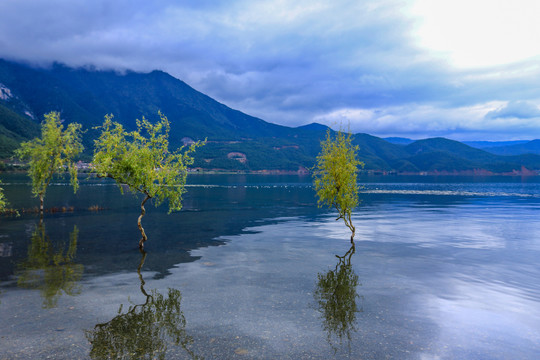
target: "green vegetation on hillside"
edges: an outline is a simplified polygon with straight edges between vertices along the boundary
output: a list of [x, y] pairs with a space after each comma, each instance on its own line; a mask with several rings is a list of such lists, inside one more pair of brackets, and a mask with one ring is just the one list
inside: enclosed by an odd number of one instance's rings
[[194, 166], [202, 168], [213, 168], [225, 170], [278, 170], [297, 171], [301, 167], [311, 166], [314, 162], [314, 158], [306, 153], [299, 145], [286, 140], [269, 138], [271, 139], [244, 140], [225, 142], [208, 141], [207, 145], [195, 154], [196, 160]]
[[18, 114], [0, 103], [0, 159], [4, 159], [12, 156], [15, 150], [19, 147], [21, 142], [28, 140], [39, 135], [39, 125], [28, 119]]
[[[186, 142], [208, 138], [207, 146], [196, 153], [193, 166], [208, 170], [251, 171], [269, 170], [296, 171], [313, 166], [327, 127], [317, 123], [294, 128], [272, 124], [230, 108], [195, 90], [183, 82], [161, 71], [148, 73], [97, 71], [86, 69], [74, 69], [59, 65], [46, 69], [39, 69], [16, 63], [0, 60], [0, 82], [13, 96], [9, 99], [0, 99], [0, 158], [8, 159], [19, 143], [37, 136], [40, 128], [25, 113], [40, 117], [51, 111], [59, 111], [66, 120], [80, 123], [86, 131], [81, 140], [87, 151], [81, 155], [81, 159], [91, 161], [94, 141], [101, 134], [92, 128], [100, 125], [105, 114], [114, 113], [116, 121], [128, 131], [136, 130], [135, 119], [143, 116], [153, 122], [159, 121], [158, 109], [166, 113], [170, 121], [169, 144], [175, 148]], [[485, 171], [510, 173], [523, 169], [540, 170], [540, 155], [500, 156], [447, 139], [439, 138], [414, 141], [401, 141], [402, 146], [367, 134], [355, 134], [354, 144], [360, 147], [358, 156], [365, 164], [365, 170], [387, 172], [438, 172]], [[533, 152], [537, 145], [532, 142], [525, 147]]]

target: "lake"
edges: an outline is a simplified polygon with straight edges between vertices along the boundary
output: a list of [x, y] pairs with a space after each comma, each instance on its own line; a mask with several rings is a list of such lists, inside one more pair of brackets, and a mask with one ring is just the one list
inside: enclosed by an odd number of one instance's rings
[[[190, 175], [182, 211], [168, 215], [166, 206], [147, 205], [143, 225], [148, 236], [143, 255], [137, 247], [140, 236], [137, 226], [140, 198], [124, 194], [108, 180], [83, 179], [76, 195], [63, 179], [49, 186], [44, 207], [57, 209], [45, 215], [41, 225], [37, 213], [0, 217], [0, 359], [102, 359], [107, 358], [226, 359], [539, 359], [540, 351], [540, 177], [446, 177], [362, 176], [361, 205], [354, 211], [355, 247], [351, 247], [349, 230], [331, 209], [317, 208], [310, 176]], [[0, 174], [7, 198], [14, 207], [30, 209], [39, 203], [31, 197], [29, 179], [23, 174]]]

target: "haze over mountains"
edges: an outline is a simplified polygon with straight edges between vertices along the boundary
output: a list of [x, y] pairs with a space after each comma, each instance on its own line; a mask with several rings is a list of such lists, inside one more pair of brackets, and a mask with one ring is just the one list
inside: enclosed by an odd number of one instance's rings
[[[113, 114], [115, 119], [131, 129], [135, 127], [135, 119], [145, 117], [156, 121], [158, 109], [162, 111], [171, 121], [171, 146], [176, 147], [193, 140], [208, 139], [207, 145], [197, 151], [195, 166], [205, 169], [257, 171], [303, 171], [313, 165], [320, 148], [320, 142], [325, 136], [328, 127], [318, 124], [312, 124], [295, 128], [272, 124], [230, 108], [195, 90], [185, 83], [160, 70], [147, 73], [100, 71], [85, 69], [73, 69], [58, 64], [46, 69], [0, 60], [0, 158], [8, 158], [20, 142], [39, 135], [39, 124], [46, 112], [59, 111], [66, 122], [79, 121], [87, 131], [83, 140], [86, 149], [84, 159], [90, 159], [93, 143], [99, 131], [92, 128], [101, 125], [106, 114]], [[397, 138], [383, 139], [366, 134], [355, 134], [355, 143], [360, 146], [359, 158], [366, 163], [365, 170], [391, 172], [508, 173], [540, 169], [540, 141], [497, 143], [476, 142], [471, 144], [485, 149], [475, 148], [463, 143], [443, 138], [435, 138], [415, 141]]]

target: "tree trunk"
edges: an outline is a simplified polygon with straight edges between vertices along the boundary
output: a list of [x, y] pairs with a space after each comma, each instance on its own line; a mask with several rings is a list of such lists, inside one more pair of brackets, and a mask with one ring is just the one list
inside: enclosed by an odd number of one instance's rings
[[346, 225], [351, 231], [351, 239], [350, 237], [351, 244], [352, 246], [356, 245], [354, 243], [355, 229], [354, 225], [352, 223], [351, 215], [349, 212], [346, 219], [344, 216], [344, 220]]
[[343, 210], [339, 207], [337, 203], [332, 203], [335, 207], [339, 214], [339, 215], [336, 219], [337, 222], [339, 219], [343, 219], [345, 224], [351, 231], [351, 236], [350, 240], [352, 245], [354, 246], [355, 226], [352, 224], [351, 213], [352, 212]]
[[43, 214], [44, 210], [44, 198], [43, 194], [41, 194], [39, 195], [40, 201], [40, 214]]
[[354, 246], [355, 228], [350, 219], [349, 217], [350, 231], [351, 229], [351, 236], [350, 241], [352, 246]]
[[139, 242], [139, 248], [142, 250], [144, 247], [144, 243], [147, 239], [147, 237], [141, 223], [142, 219], [145, 214], [145, 209], [144, 205], [148, 199], [152, 198], [146, 193], [146, 198], [142, 201], [141, 206], [141, 213], [139, 217], [138, 218], [138, 227], [141, 232], [142, 236], [141, 240]]

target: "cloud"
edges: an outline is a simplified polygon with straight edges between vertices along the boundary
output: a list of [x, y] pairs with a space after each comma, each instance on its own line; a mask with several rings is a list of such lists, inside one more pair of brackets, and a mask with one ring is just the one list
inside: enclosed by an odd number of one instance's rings
[[[418, 30], [424, 24], [418, 16], [435, 16], [417, 9], [431, 3], [421, 0], [380, 0], [376, 2], [305, 0], [265, 0], [256, 2], [245, 0], [188, 1], [166, 0], [155, 2], [136, 0], [105, 1], [65, 0], [38, 1], [30, 0], [1, 0], [0, 5], [0, 57], [46, 65], [56, 61], [72, 66], [92, 66], [98, 69], [149, 71], [156, 69], [165, 71], [229, 106], [265, 120], [285, 125], [296, 126], [318, 121], [334, 121], [348, 119], [360, 130], [374, 134], [427, 134], [431, 131], [438, 136], [467, 136], [474, 133], [484, 140], [481, 127], [485, 126], [484, 136], [500, 136], [492, 131], [492, 125], [504, 111], [498, 108], [508, 103], [508, 113], [514, 112], [520, 120], [529, 110], [522, 104], [540, 99], [540, 66], [533, 56], [499, 66], [458, 68], [437, 49], [431, 50], [419, 40]], [[452, 12], [453, 19], [459, 21], [460, 12]], [[369, 121], [360, 119], [370, 113]], [[483, 114], [470, 109], [483, 109]]]
[[355, 108], [345, 108], [317, 116], [316, 121], [335, 128], [343, 127], [350, 128], [352, 132], [361, 133], [377, 134], [382, 137], [396, 136], [417, 139], [440, 136], [464, 140], [488, 139], [495, 140], [513, 140], [523, 138], [523, 134], [540, 134], [540, 123], [534, 118], [489, 118], [486, 114], [504, 107], [502, 102], [495, 101], [471, 106], [455, 107], [446, 108], [434, 105], [421, 105], [409, 104], [402, 106], [394, 106], [369, 109]]
[[441, 57], [450, 62], [452, 66], [460, 68], [482, 68], [519, 62], [525, 59], [537, 57], [540, 50], [540, 26], [536, 15], [540, 10], [540, 3], [535, 0], [477, 0], [473, 1], [465, 0], [455, 0], [450, 2], [443, 0], [416, 0], [411, 10], [419, 19], [415, 28], [416, 40], [419, 46], [428, 49], [434, 56]]
[[505, 119], [515, 118], [519, 119], [523, 119], [540, 118], [540, 108], [532, 103], [525, 101], [510, 101], [505, 105], [487, 113], [486, 116], [487, 119], [496, 119], [500, 118]]

